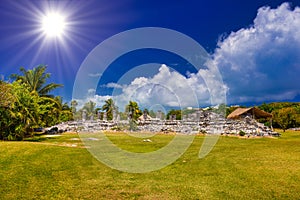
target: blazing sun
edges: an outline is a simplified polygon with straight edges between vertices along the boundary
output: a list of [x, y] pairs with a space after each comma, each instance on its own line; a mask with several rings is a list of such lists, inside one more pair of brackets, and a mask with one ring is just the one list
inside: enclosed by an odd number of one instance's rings
[[65, 17], [59, 13], [50, 13], [44, 16], [43, 17], [41, 23], [41, 29], [44, 35], [50, 38], [56, 37], [61, 38], [65, 33], [66, 28], [66, 24]]

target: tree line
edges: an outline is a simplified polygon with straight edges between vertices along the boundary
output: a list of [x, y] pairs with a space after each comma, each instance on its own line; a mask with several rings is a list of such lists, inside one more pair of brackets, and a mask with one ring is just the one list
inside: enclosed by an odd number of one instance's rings
[[[103, 120], [105, 119], [108, 121], [113, 120], [114, 115], [119, 115], [121, 119], [125, 119], [130, 118], [134, 120], [136, 120], [145, 112], [149, 113], [146, 108], [143, 112], [140, 108], [137, 102], [133, 101], [129, 101], [127, 105], [125, 107], [125, 112], [120, 112], [118, 106], [117, 106], [112, 98], [108, 98], [110, 99], [105, 100], [104, 104], [100, 107], [96, 107], [96, 103], [92, 101], [91, 100], [85, 103], [81, 109], [77, 110], [78, 103], [76, 100], [72, 100], [71, 103], [71, 109], [74, 115], [74, 120], [81, 120], [83, 117], [83, 112], [85, 115], [86, 119], [99, 119]], [[103, 116], [105, 115], [106, 117]]]

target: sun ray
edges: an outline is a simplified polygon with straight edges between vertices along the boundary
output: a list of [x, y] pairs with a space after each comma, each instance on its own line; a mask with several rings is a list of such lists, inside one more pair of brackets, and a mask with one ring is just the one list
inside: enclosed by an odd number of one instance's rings
[[[18, 52], [13, 54], [13, 59], [6, 62], [6, 66], [0, 70], [9, 72], [13, 68], [18, 68], [22, 66], [26, 68], [31, 68], [43, 63], [48, 66], [50, 71], [55, 74], [55, 78], [69, 89], [72, 87], [72, 79], [75, 75], [78, 67], [84, 58], [83, 56], [74, 56], [79, 54], [84, 55], [88, 53], [96, 40], [97, 44], [102, 38], [106, 38], [111, 32], [111, 27], [107, 25], [109, 20], [111, 23], [110, 6], [103, 7], [99, 10], [95, 10], [90, 12], [84, 12], [82, 11], [93, 7], [93, 2], [88, 2], [85, 4], [79, 1], [74, 1], [70, 2], [66, 1], [10, 1], [8, 9], [4, 11], [6, 15], [19, 23], [12, 23], [5, 27], [9, 30], [14, 30], [15, 33], [9, 35], [5, 38], [0, 38], [0, 42], [5, 39], [6, 48], [9, 50], [13, 47], [18, 49]], [[62, 20], [60, 27], [64, 28], [56, 34], [51, 27], [57, 28], [55, 21], [48, 20], [49, 25], [46, 29], [46, 18], [51, 15], [58, 20]], [[93, 18], [99, 12], [103, 13], [104, 18]], [[88, 35], [86, 29], [93, 30], [93, 35], [90, 31]], [[14, 51], [7, 51], [6, 54], [12, 54]], [[97, 31], [98, 27], [102, 27], [101, 31]]]

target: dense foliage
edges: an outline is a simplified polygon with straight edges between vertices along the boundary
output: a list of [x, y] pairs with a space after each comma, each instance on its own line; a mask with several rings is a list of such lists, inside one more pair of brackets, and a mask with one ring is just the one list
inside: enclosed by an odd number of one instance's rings
[[20, 69], [22, 75], [18, 75], [14, 74], [13, 76], [16, 80], [11, 83], [0, 81], [0, 96], [1, 100], [0, 107], [0, 114], [1, 118], [0, 123], [0, 140], [21, 140], [25, 137], [31, 136], [34, 128], [51, 126], [61, 122], [71, 120], [73, 117], [71, 110], [67, 104], [63, 104], [60, 96], [55, 97], [48, 93], [61, 85], [52, 83], [46, 84], [47, 80], [50, 76], [50, 74], [45, 73], [46, 67], [44, 66], [37, 66], [39, 67], [27, 71], [23, 68]]
[[174, 109], [170, 110], [167, 114], [167, 119], [171, 119], [171, 116], [175, 117], [176, 120], [181, 120], [182, 116], [182, 111], [180, 110], [175, 110]]
[[300, 127], [300, 103], [290, 102], [274, 102], [276, 103], [271, 103], [267, 104], [265, 103], [258, 107], [261, 109], [272, 114], [273, 116], [273, 127], [277, 128], [281, 128], [285, 131], [286, 129], [291, 128]]

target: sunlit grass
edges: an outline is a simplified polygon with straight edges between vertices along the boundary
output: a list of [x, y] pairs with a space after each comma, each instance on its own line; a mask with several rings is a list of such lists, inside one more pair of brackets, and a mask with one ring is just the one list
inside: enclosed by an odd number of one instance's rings
[[[131, 174], [111, 169], [98, 161], [86, 150], [76, 134], [64, 134], [58, 137], [52, 137], [40, 139], [36, 138], [36, 142], [0, 142], [0, 191], [1, 199], [300, 199], [300, 132], [286, 131], [279, 139], [270, 138], [252, 139], [222, 136], [210, 154], [202, 159], [197, 158], [204, 136], [197, 136], [192, 144], [182, 157], [172, 164], [158, 171], [141, 174]], [[152, 142], [143, 142], [143, 138], [135, 138], [122, 133], [107, 133], [108, 137], [117, 145], [124, 149], [137, 152], [149, 152], [160, 148], [172, 140], [173, 136], [167, 135], [157, 135], [150, 138]]]

